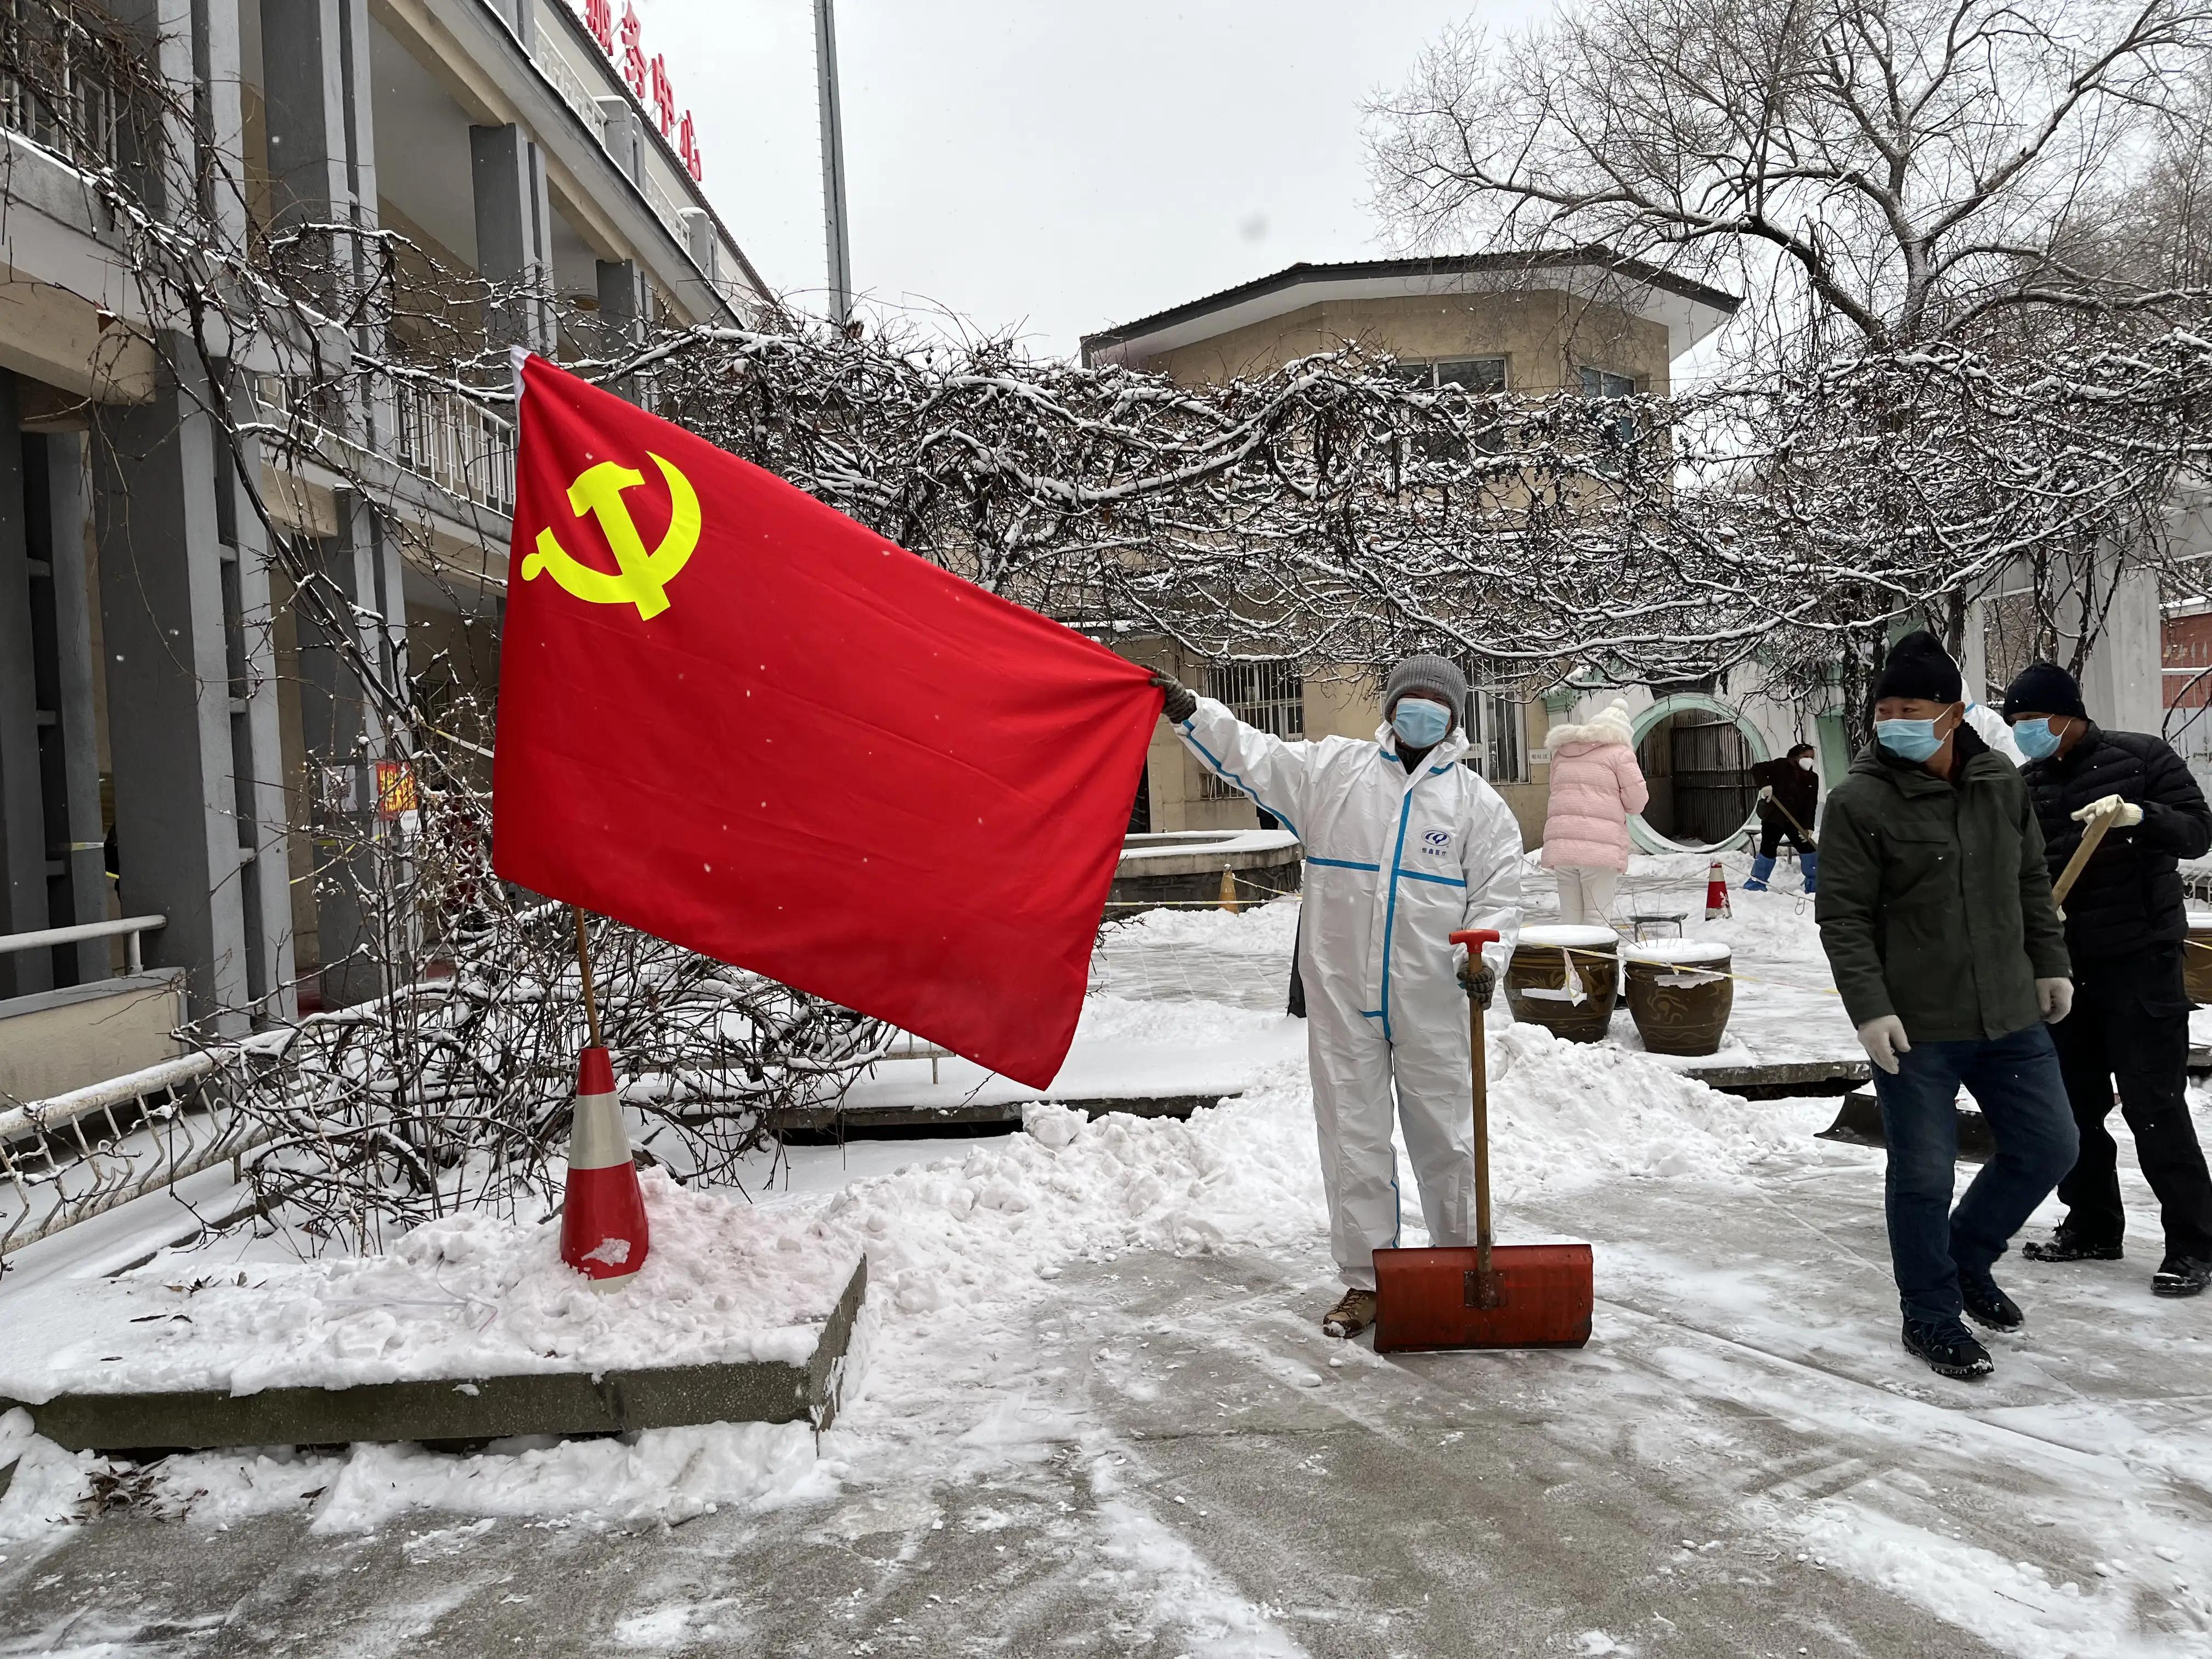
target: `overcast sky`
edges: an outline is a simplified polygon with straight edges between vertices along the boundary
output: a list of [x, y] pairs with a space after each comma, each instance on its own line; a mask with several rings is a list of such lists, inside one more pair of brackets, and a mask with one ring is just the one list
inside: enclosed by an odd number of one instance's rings
[[[1471, 13], [1492, 27], [1510, 27], [1536, 11], [1530, 0], [1213, 0], [1212, 3], [1137, 0], [836, 0], [854, 288], [881, 304], [951, 309], [993, 331], [1013, 326], [1039, 352], [1073, 353], [1080, 336], [1304, 260], [1371, 258], [1383, 252], [1366, 204], [1359, 108], [1368, 94], [1395, 86], [1443, 23]], [[819, 310], [825, 281], [811, 0], [637, 0], [647, 53], [666, 53], [679, 102], [695, 111], [711, 199], [769, 284]]]

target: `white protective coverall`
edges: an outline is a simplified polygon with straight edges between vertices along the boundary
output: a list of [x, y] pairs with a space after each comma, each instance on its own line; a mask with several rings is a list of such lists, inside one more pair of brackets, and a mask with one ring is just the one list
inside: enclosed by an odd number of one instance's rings
[[1399, 1192], [1392, 1133], [1392, 1082], [1432, 1245], [1466, 1245], [1474, 1242], [1468, 1001], [1455, 976], [1462, 950], [1449, 943], [1453, 930], [1488, 927], [1504, 937], [1485, 953], [1502, 970], [1521, 923], [1522, 835], [1513, 815], [1490, 785], [1462, 763], [1468, 735], [1457, 727], [1407, 775], [1388, 725], [1370, 741], [1337, 736], [1289, 742], [1242, 723], [1223, 703], [1205, 698], [1176, 731], [1207, 769], [1249, 795], [1299, 836], [1305, 852], [1300, 966], [1308, 1007], [1310, 1062], [1334, 1259], [1348, 1287], [1374, 1287], [1373, 1250], [1399, 1243]]

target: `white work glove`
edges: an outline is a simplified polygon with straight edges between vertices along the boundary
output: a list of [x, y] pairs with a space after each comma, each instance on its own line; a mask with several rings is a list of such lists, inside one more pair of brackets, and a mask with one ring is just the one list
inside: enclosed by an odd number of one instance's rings
[[2143, 815], [2140, 805], [2128, 802], [2116, 793], [2099, 799], [2070, 815], [2073, 820], [2087, 823], [2094, 817], [2109, 813], [2116, 813], [2114, 827], [2130, 827], [2141, 823]]
[[1872, 1063], [1885, 1073], [1894, 1075], [1899, 1072], [1899, 1055], [1910, 1051], [1911, 1048], [1903, 1023], [1899, 1018], [1892, 1015], [1877, 1018], [1859, 1027], [1856, 1035]]
[[2046, 1024], [2055, 1024], [2065, 1019], [2070, 1012], [2073, 1000], [2073, 988], [2070, 980], [2063, 977], [2038, 978], [2035, 982], [2041, 1016]]
[[1763, 801], [1771, 799], [1773, 795], [1772, 786], [1762, 786], [1759, 792], [1758, 798]]

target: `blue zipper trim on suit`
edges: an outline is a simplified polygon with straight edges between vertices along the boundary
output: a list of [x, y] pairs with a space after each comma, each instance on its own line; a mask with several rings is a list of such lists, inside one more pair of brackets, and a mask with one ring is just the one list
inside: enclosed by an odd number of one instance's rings
[[1433, 883], [1463, 889], [1468, 885], [1464, 879], [1412, 870], [1405, 870], [1398, 872], [1404, 878]]
[[1379, 872], [1381, 869], [1379, 863], [1357, 861], [1325, 858], [1309, 854], [1304, 861], [1310, 864], [1334, 867], [1338, 867], [1370, 872]]
[[1189, 743], [1220, 777], [1244, 793], [1279, 820], [1296, 836], [1299, 834], [1296, 825], [1286, 814], [1261, 799], [1239, 775], [1230, 771], [1204, 744], [1196, 736], [1193, 721], [1187, 720], [1180, 724], [1180, 730], [1187, 735]]
[[1379, 1008], [1386, 1042], [1393, 1041], [1389, 1013], [1390, 953], [1398, 878], [1403, 872], [1401, 862], [1404, 837], [1410, 817], [1411, 787], [1407, 787], [1401, 796], [1401, 814], [1393, 859], [1382, 948], [1382, 975]]
[[1359, 1018], [1382, 1018], [1382, 1012], [1379, 1009], [1376, 1011], [1360, 1011]]

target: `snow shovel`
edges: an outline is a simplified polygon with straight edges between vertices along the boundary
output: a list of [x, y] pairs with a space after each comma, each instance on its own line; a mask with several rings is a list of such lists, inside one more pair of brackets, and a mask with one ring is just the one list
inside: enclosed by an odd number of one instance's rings
[[[1489, 1182], [1484, 1012], [1480, 1003], [1469, 995], [1477, 1237], [1474, 1247], [1379, 1249], [1374, 1253], [1377, 1298], [1375, 1346], [1377, 1352], [1465, 1348], [1580, 1347], [1589, 1340], [1594, 1299], [1592, 1249], [1586, 1244], [1495, 1246], [1492, 1238]], [[1501, 937], [1492, 929], [1456, 931], [1449, 938], [1474, 951]]]
[[2088, 820], [2076, 848], [2052, 886], [2053, 904], [2060, 920], [2064, 921], [2064, 902], [2088, 860], [2109, 829], [2118, 821], [2118, 811], [2097, 814]]

